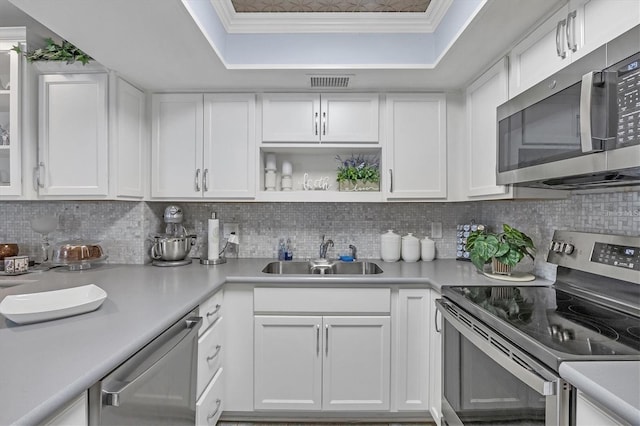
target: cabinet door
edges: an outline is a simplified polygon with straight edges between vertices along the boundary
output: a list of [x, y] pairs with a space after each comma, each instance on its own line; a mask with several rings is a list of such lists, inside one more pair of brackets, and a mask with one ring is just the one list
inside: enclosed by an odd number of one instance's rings
[[[568, 48], [574, 47], [575, 51], [572, 55], [572, 61], [585, 55], [640, 23], [640, 5], [637, 0], [572, 0], [569, 5], [570, 13], [575, 12], [576, 17], [569, 20], [569, 33]], [[602, 23], [612, 23], [607, 26]]]
[[388, 410], [390, 406], [390, 322], [389, 316], [377, 317], [346, 317], [324, 317], [323, 335], [324, 339], [324, 353], [322, 404], [324, 410]]
[[[441, 425], [442, 412], [441, 407], [442, 391], [442, 316], [437, 310], [431, 317], [434, 322], [430, 322], [429, 339], [430, 344], [429, 357], [429, 382], [430, 386], [429, 395], [429, 410], [435, 423], [439, 426]], [[434, 290], [430, 290], [431, 299], [430, 304], [430, 308], [435, 311], [435, 300], [442, 296]]]
[[395, 94], [387, 96], [387, 138], [384, 150], [383, 166], [388, 172], [385, 188], [386, 199], [412, 199], [445, 198], [447, 193], [446, 171], [446, 100], [444, 94]]
[[[509, 55], [509, 59], [511, 70], [509, 78], [509, 97], [513, 97], [569, 64], [571, 60], [571, 54], [566, 45], [566, 20], [569, 10], [568, 6], [566, 5], [537, 28], [521, 42], [513, 48]], [[561, 55], [557, 54], [559, 48]]]
[[108, 195], [108, 163], [107, 74], [73, 74], [41, 75], [39, 79], [39, 195], [77, 195], [104, 196]]
[[18, 54], [10, 49], [19, 42], [1, 41], [0, 46], [0, 195], [22, 195], [21, 170], [21, 148], [22, 144], [20, 114], [21, 103], [20, 94], [20, 69], [23, 61]]
[[205, 126], [204, 158], [203, 171], [203, 189], [205, 197], [250, 198], [255, 197], [255, 173], [257, 166], [255, 162], [256, 149], [255, 144], [255, 94], [212, 94], [205, 96], [204, 102]]
[[147, 171], [147, 136], [145, 124], [146, 120], [145, 103], [145, 94], [138, 89], [122, 79], [117, 77], [113, 79], [114, 89], [112, 107], [112, 134], [110, 142], [113, 155], [111, 175], [115, 185], [114, 196], [140, 198], [144, 196]]
[[280, 94], [263, 94], [262, 99], [262, 142], [318, 142], [320, 138], [320, 95], [304, 93], [282, 93]]
[[203, 172], [202, 167], [203, 137], [203, 94], [159, 94], [152, 97], [152, 197], [201, 197]]
[[321, 409], [322, 385], [322, 346], [321, 331], [322, 317], [314, 316], [254, 316], [254, 336], [255, 340], [254, 353], [255, 370], [254, 399], [255, 409], [316, 410]]
[[497, 107], [508, 100], [508, 75], [507, 60], [503, 59], [491, 68], [470, 86], [466, 91], [467, 129], [467, 148], [464, 152], [467, 156], [467, 195], [472, 197], [490, 195], [505, 194], [508, 187], [496, 184], [497, 138]]
[[49, 418], [42, 423], [43, 426], [83, 426], [88, 425], [88, 404], [87, 393], [83, 392], [82, 394], [66, 405], [61, 408]]
[[590, 399], [582, 392], [578, 390], [576, 400], [576, 417], [575, 426], [620, 426], [627, 425], [628, 423], [621, 421], [609, 412], [608, 410], [604, 409]]
[[411, 290], [407, 289], [400, 289], [398, 300], [398, 320], [395, 329], [397, 333], [397, 359], [393, 362], [397, 372], [396, 378], [397, 406], [398, 410], [418, 410], [425, 411], [429, 409], [429, 393], [430, 387], [429, 372], [431, 352], [429, 346], [429, 339], [430, 325], [432, 321], [430, 291], [426, 289]]
[[320, 137], [322, 142], [347, 142], [378, 142], [379, 94], [321, 94], [321, 120]]

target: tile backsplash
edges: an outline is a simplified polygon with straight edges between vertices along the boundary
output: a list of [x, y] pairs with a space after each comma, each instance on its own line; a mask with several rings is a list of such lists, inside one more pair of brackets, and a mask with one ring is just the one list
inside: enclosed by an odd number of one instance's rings
[[[555, 268], [543, 261], [554, 229], [561, 229], [634, 235], [640, 235], [640, 191], [607, 193], [572, 194], [570, 198], [563, 200], [491, 201], [453, 203], [178, 203], [184, 210], [186, 228], [199, 237], [190, 255], [197, 257], [207, 252], [206, 232], [207, 219], [215, 210], [222, 223], [238, 223], [240, 232], [239, 257], [275, 257], [278, 238], [291, 238], [294, 248], [294, 258], [317, 257], [321, 234], [332, 239], [336, 245], [329, 252], [330, 257], [346, 253], [349, 244], [356, 245], [360, 258], [379, 258], [380, 234], [390, 228], [403, 235], [410, 231], [420, 237], [431, 234], [431, 223], [442, 223], [442, 238], [435, 238], [438, 258], [455, 258], [456, 246], [455, 228], [458, 223], [467, 223], [472, 220], [495, 227], [508, 223], [529, 234], [540, 250], [534, 265], [535, 273], [552, 278]], [[60, 227], [50, 235], [52, 242], [80, 237], [101, 242], [112, 263], [142, 264], [148, 262], [149, 234], [163, 231], [163, 212], [168, 202], [80, 201], [5, 201], [0, 204], [0, 241], [18, 242], [22, 254], [38, 257], [41, 236], [30, 229], [30, 218], [42, 215], [58, 215]]]

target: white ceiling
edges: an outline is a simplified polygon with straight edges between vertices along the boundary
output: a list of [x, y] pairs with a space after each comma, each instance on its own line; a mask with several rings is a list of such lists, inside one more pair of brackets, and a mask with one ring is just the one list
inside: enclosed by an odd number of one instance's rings
[[[507, 51], [514, 42], [529, 28], [560, 5], [558, 0], [489, 0], [434, 69], [368, 69], [326, 66], [321, 69], [227, 69], [185, 8], [180, 0], [10, 0], [19, 8], [55, 33], [75, 44], [108, 68], [115, 70], [131, 82], [148, 91], [179, 91], [304, 90], [308, 88], [308, 75], [320, 72], [352, 74], [350, 90], [453, 90], [463, 87]], [[19, 11], [5, 0], [0, 0], [0, 26], [24, 25], [42, 32], [42, 26]]]

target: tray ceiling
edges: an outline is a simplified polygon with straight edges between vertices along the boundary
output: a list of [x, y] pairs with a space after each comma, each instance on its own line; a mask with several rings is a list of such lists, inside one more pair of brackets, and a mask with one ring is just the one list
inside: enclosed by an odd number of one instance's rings
[[230, 0], [236, 13], [299, 13], [303, 12], [312, 13], [324, 12], [341, 13], [384, 12], [389, 13], [426, 12], [431, 0]]

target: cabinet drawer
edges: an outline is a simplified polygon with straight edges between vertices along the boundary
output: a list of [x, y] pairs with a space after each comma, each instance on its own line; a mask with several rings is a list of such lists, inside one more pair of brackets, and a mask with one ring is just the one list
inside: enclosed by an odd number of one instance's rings
[[200, 398], [196, 401], [196, 426], [211, 426], [215, 425], [220, 417], [223, 410], [223, 394], [224, 390], [223, 381], [223, 369], [219, 369], [214, 378], [209, 384]]
[[198, 343], [197, 385], [197, 394], [199, 397], [216, 372], [221, 367], [222, 353], [222, 345], [223, 341], [222, 330], [222, 317], [200, 337]]
[[267, 313], [271, 312], [286, 313], [310, 313], [314, 312], [333, 313], [390, 313], [390, 288], [367, 288], [363, 289], [345, 288], [254, 288], [254, 312]]
[[219, 291], [212, 296], [200, 305], [199, 310], [199, 316], [203, 317], [203, 322], [202, 326], [199, 331], [199, 336], [201, 336], [216, 320], [222, 316], [223, 291]]

